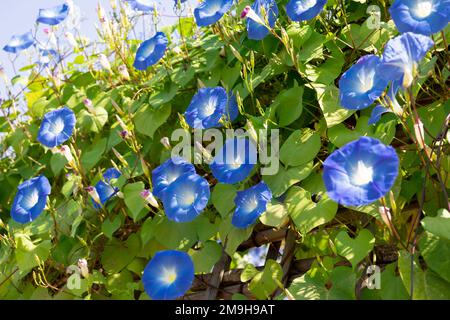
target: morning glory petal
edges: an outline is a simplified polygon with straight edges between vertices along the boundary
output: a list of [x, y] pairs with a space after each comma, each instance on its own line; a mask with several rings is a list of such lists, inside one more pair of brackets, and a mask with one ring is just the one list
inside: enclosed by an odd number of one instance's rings
[[65, 20], [69, 13], [70, 8], [68, 4], [63, 4], [50, 8], [44, 9], [40, 9], [39, 12], [38, 17], [36, 21], [39, 23], [41, 23], [49, 25], [56, 25], [60, 23]]
[[339, 81], [339, 89], [340, 103], [345, 109], [358, 110], [366, 108], [372, 104], [384, 91], [389, 81], [380, 76], [381, 71], [378, 67], [380, 63], [380, 58], [374, 55], [367, 55], [362, 57], [342, 75]]
[[294, 21], [301, 21], [310, 20], [314, 18], [322, 11], [324, 7], [328, 0], [290, 0], [286, 6], [286, 11], [289, 18]]
[[172, 157], [167, 160], [162, 164], [156, 168], [152, 171], [152, 175], [153, 193], [158, 198], [162, 199], [164, 193], [167, 187], [174, 182], [180, 177], [186, 173], [195, 174], [196, 172], [194, 166], [190, 163], [180, 157]]
[[25, 33], [20, 35], [16, 35], [12, 36], [12, 37], [6, 46], [4, 46], [3, 50], [10, 53], [17, 53], [28, 48], [35, 43], [35, 42], [34, 38], [30, 30], [30, 32]]
[[411, 32], [429, 36], [442, 30], [446, 27], [450, 20], [450, 0], [395, 0], [389, 10], [390, 13], [398, 30], [402, 33]]
[[143, 273], [142, 280], [144, 289], [151, 299], [156, 300], [171, 300], [183, 296], [190, 288], [194, 279], [194, 265], [189, 255], [184, 252], [174, 250], [158, 251], [146, 266]]
[[256, 163], [257, 151], [255, 145], [247, 138], [234, 138], [227, 139], [222, 147], [217, 153], [210, 165], [211, 170], [213, 175], [219, 182], [231, 184], [238, 183], [248, 177]]
[[210, 197], [210, 191], [208, 181], [197, 174], [187, 173], [181, 176], [167, 187], [163, 193], [162, 200], [165, 212], [168, 219], [177, 222], [188, 222], [193, 220], [205, 209]]
[[191, 102], [185, 112], [186, 121], [190, 127], [197, 129], [204, 129], [223, 126], [220, 119], [233, 121], [238, 116], [238, 110], [235, 96], [231, 94], [229, 96], [223, 87], [214, 87], [212, 88], [203, 88], [199, 89], [192, 99]]
[[165, 53], [168, 44], [168, 40], [166, 35], [162, 32], [157, 32], [153, 37], [141, 43], [140, 47], [137, 51], [134, 63], [134, 67], [138, 70], [144, 70], [160, 61], [163, 57]]
[[38, 133], [37, 139], [40, 143], [49, 148], [55, 147], [63, 143], [69, 139], [72, 134], [73, 130], [75, 126], [76, 120], [75, 116], [72, 110], [66, 107], [65, 107], [48, 112], [45, 114]]
[[196, 22], [198, 26], [206, 26], [211, 25], [215, 23], [222, 18], [225, 13], [230, 9], [233, 3], [233, 0], [206, 0], [199, 4], [199, 5], [194, 11], [194, 15]]
[[376, 124], [381, 118], [382, 114], [386, 113], [391, 112], [390, 110], [385, 107], [381, 105], [378, 105], [374, 107], [371, 113], [371, 115], [368, 122], [369, 125]]
[[51, 187], [49, 181], [45, 176], [41, 175], [41, 176], [27, 180], [18, 186], [18, 190], [15, 196], [11, 210], [11, 217], [17, 222], [24, 224], [33, 221], [41, 214], [45, 207], [48, 196], [51, 192]]
[[232, 223], [235, 227], [240, 228], [246, 228], [254, 223], [262, 213], [265, 213], [267, 204], [271, 201], [272, 197], [272, 193], [268, 186], [263, 182], [261, 182], [256, 185], [247, 189], [242, 191], [238, 191], [234, 201], [236, 206], [232, 219]]
[[385, 195], [393, 186], [399, 171], [399, 159], [393, 147], [385, 145], [376, 139], [368, 137], [362, 137], [357, 140], [350, 142], [332, 153], [323, 163], [323, 178], [329, 197], [340, 204], [348, 206], [357, 206], [366, 205], [372, 203]]
[[[262, 14], [262, 9], [263, 7], [270, 27], [273, 28], [277, 19], [278, 15], [278, 9], [277, 4], [275, 0], [255, 0], [251, 7], [251, 9], [263, 20], [261, 21], [266, 21]], [[269, 32], [266, 26], [260, 24], [252, 19], [247, 19], [247, 30], [249, 39], [257, 40], [261, 40], [265, 38]]]
[[381, 77], [388, 81], [400, 81], [405, 88], [411, 85], [415, 71], [419, 63], [424, 57], [427, 52], [434, 44], [430, 37], [418, 34], [408, 32], [388, 41], [385, 47], [382, 55], [380, 64], [378, 65], [380, 78]]

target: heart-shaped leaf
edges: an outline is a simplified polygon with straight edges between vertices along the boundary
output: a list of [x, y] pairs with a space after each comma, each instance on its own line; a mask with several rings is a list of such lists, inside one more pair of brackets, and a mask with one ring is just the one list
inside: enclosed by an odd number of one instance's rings
[[287, 205], [289, 214], [302, 235], [306, 235], [310, 231], [315, 228], [332, 220], [337, 212], [338, 205], [325, 195], [316, 203], [311, 200], [311, 193], [299, 187], [293, 186], [287, 194], [285, 202]]
[[342, 231], [337, 235], [335, 239], [335, 243], [338, 254], [346, 258], [352, 265], [354, 269], [358, 263], [365, 258], [368, 254], [374, 247], [375, 239], [371, 232], [366, 229], [362, 229], [358, 235], [355, 239], [350, 238], [346, 231]]

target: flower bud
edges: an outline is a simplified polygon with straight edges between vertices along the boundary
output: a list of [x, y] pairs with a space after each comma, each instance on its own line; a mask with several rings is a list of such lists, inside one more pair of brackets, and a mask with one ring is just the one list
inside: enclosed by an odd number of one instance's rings
[[168, 137], [163, 137], [160, 141], [163, 146], [167, 149], [169, 150], [171, 148], [170, 141]]
[[140, 196], [150, 205], [156, 208], [159, 208], [159, 205], [153, 194], [150, 190], [144, 189], [144, 190], [140, 192]]
[[100, 198], [97, 191], [95, 187], [91, 186], [87, 187], [85, 189], [92, 198], [98, 205], [102, 206]]
[[250, 6], [246, 6], [242, 12], [241, 14], [241, 18], [248, 18], [262, 25], [265, 25], [264, 21], [261, 18]]
[[99, 61], [102, 67], [107, 70], [110, 71], [111, 71], [111, 66], [108, 59], [105, 54], [100, 54], [99, 57]]
[[130, 76], [126, 66], [124, 65], [120, 65], [118, 68], [119, 73], [122, 79], [128, 81], [130, 80]]
[[88, 265], [86, 259], [79, 259], [77, 263], [78, 266], [81, 272], [81, 275], [85, 278], [89, 277], [89, 272]]

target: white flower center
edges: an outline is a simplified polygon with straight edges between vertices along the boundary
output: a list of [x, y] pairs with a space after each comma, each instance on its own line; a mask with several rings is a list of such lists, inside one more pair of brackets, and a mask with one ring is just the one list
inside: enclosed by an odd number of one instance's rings
[[176, 280], [177, 276], [175, 269], [164, 269], [162, 273], [162, 278], [163, 282], [167, 284], [171, 284]]
[[203, 109], [203, 113], [205, 117], [209, 117], [210, 116], [215, 112], [216, 108], [217, 101], [214, 99], [209, 99], [207, 103], [205, 104]]
[[413, 14], [416, 18], [422, 19], [427, 17], [432, 13], [433, 9], [433, 1], [423, 1], [419, 0], [414, 7], [410, 8]]
[[41, 16], [48, 18], [53, 18], [57, 16], [59, 12], [51, 10], [44, 10], [41, 12]]
[[209, 16], [213, 15], [221, 9], [221, 3], [218, 1], [212, 1], [208, 7], [207, 5], [204, 11], [205, 12], [207, 16]]
[[359, 84], [359, 90], [361, 93], [365, 93], [372, 89], [373, 87], [374, 82], [374, 78], [375, 74], [374, 71], [370, 71], [372, 72], [363, 72], [362, 74], [358, 74]]
[[188, 207], [192, 205], [194, 203], [196, 196], [196, 195], [193, 189], [188, 189], [186, 188], [185, 190], [181, 190], [181, 191], [178, 197], [177, 196], [179, 204], [184, 207]]
[[64, 121], [61, 117], [58, 117], [55, 121], [51, 123], [50, 132], [54, 134], [54, 135], [58, 135], [59, 134], [63, 131], [65, 126]]
[[305, 0], [303, 3], [303, 8], [307, 10], [315, 6], [317, 2], [316, 0]]
[[242, 166], [242, 162], [240, 158], [238, 157], [239, 158], [235, 158], [229, 165], [229, 167], [233, 169], [234, 170], [235, 170], [241, 167]]
[[248, 199], [245, 205], [245, 209], [247, 212], [251, 212], [255, 210], [258, 206], [258, 202], [256, 198], [256, 196], [252, 196], [252, 198]]
[[372, 181], [373, 177], [373, 168], [370, 166], [366, 166], [364, 162], [362, 161], [358, 161], [356, 168], [354, 170], [351, 178], [354, 185], [360, 186], [365, 185]]
[[24, 202], [23, 203], [27, 210], [32, 208], [38, 203], [39, 199], [39, 193], [37, 189], [34, 189], [28, 193], [24, 198]]
[[152, 42], [147, 45], [146, 46], [143, 51], [141, 56], [140, 54], [139, 58], [140, 60], [144, 60], [148, 58], [153, 52], [155, 49], [155, 44], [153, 40]]
[[169, 184], [170, 183], [171, 183], [176, 180], [179, 176], [178, 172], [173, 172], [173, 171], [168, 173], [166, 178]]

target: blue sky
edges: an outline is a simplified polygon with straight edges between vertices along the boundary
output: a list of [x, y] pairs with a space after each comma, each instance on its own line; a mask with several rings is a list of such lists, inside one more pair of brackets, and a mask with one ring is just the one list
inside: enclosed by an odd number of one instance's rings
[[[21, 34], [26, 32], [33, 28], [38, 12], [39, 8], [48, 8], [63, 3], [65, 0], [0, 0], [0, 48], [2, 48], [9, 40], [13, 34]], [[72, 0], [80, 8], [85, 20], [82, 24], [81, 33], [92, 39], [96, 38], [94, 23], [98, 24], [98, 20], [96, 10], [97, 4], [100, 3], [107, 11], [110, 7], [110, 0]], [[173, 0], [157, 0], [154, 2], [159, 3], [159, 11], [167, 15], [173, 15]], [[11, 79], [14, 75], [8, 58], [8, 54], [0, 49], [0, 64], [2, 64]], [[173, 23], [173, 19], [166, 17], [162, 17], [162, 24], [168, 24]], [[21, 56], [16, 64], [23, 66], [26, 61]], [[193, 8], [198, 0], [188, 0]], [[118, 2], [123, 0], [115, 0]]]

